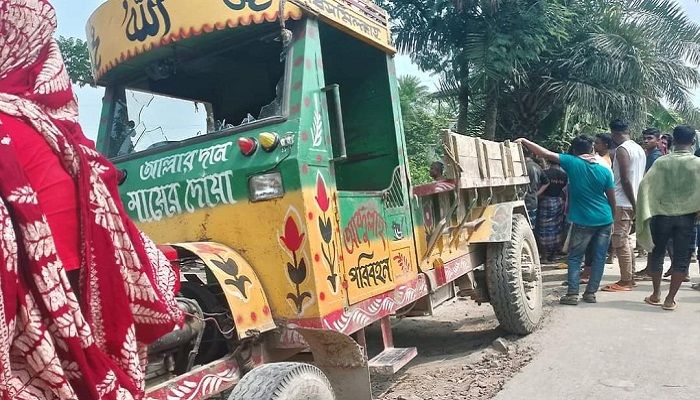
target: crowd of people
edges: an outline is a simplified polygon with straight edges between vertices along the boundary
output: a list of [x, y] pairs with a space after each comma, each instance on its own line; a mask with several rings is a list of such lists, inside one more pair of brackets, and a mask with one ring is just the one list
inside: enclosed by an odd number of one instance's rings
[[[535, 232], [543, 261], [552, 261], [567, 254], [567, 294], [560, 299], [561, 304], [578, 305], [581, 284], [587, 285], [581, 298], [584, 302], [595, 303], [598, 290], [609, 292], [627, 292], [636, 287], [639, 280], [652, 280], [654, 292], [643, 300], [648, 304], [668, 310], [677, 309], [676, 294], [683, 282], [689, 281], [689, 268], [699, 250], [700, 238], [700, 149], [696, 150], [696, 129], [687, 125], [677, 126], [669, 136], [654, 127], [641, 132], [642, 144], [633, 141], [629, 123], [616, 119], [609, 124], [610, 132], [597, 134], [594, 138], [586, 135], [574, 138], [567, 154], [554, 152], [526, 139], [518, 139], [525, 149], [528, 174], [531, 182], [524, 201]], [[620, 275], [619, 281], [600, 288], [606, 262], [611, 263], [613, 258], [617, 259]], [[635, 241], [640, 257], [648, 254], [647, 267], [636, 272]], [[670, 288], [666, 297], [661, 299], [660, 284], [663, 276], [670, 277]], [[671, 266], [664, 276], [663, 265], [667, 255], [671, 258]], [[700, 283], [692, 288], [700, 290]]]

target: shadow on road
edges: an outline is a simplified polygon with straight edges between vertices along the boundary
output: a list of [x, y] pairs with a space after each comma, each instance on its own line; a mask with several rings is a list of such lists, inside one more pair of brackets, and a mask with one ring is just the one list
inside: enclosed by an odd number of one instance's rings
[[595, 307], [600, 308], [604, 308], [621, 309], [629, 311], [657, 313], [661, 311], [661, 308], [649, 305], [643, 302], [644, 297], [649, 294], [642, 294], [640, 291], [640, 301], [618, 300], [607, 300], [604, 302], [600, 302], [595, 305]]

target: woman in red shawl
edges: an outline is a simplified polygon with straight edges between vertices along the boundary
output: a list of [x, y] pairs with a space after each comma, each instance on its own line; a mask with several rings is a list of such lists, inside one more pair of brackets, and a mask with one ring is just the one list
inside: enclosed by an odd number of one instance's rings
[[[90, 399], [141, 399], [144, 394], [144, 346], [174, 329], [182, 317], [174, 299], [178, 279], [165, 258], [145, 236], [126, 218], [117, 190], [117, 173], [114, 167], [94, 150], [93, 143], [85, 138], [78, 123], [77, 106], [59, 50], [52, 37], [56, 27], [55, 12], [47, 0], [0, 0], [0, 231], [0, 399]], [[79, 279], [69, 280], [68, 271], [76, 275]]]

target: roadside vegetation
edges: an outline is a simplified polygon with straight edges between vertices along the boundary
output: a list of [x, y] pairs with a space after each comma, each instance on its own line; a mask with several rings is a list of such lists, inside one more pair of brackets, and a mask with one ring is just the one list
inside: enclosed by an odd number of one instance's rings
[[[700, 83], [700, 25], [690, 20], [678, 3], [672, 0], [509, 0], [385, 0], [380, 2], [390, 13], [394, 21], [395, 42], [400, 52], [410, 55], [420, 69], [441, 76], [439, 87], [415, 90], [416, 79], [408, 77], [401, 78], [404, 117], [410, 155], [415, 164], [438, 153], [439, 130], [432, 127], [447, 118], [454, 122], [453, 128], [460, 133], [498, 140], [502, 140], [525, 136], [548, 146], [561, 148], [576, 134], [602, 131], [611, 117], [621, 117], [630, 121], [636, 133], [646, 126], [655, 126], [666, 132], [676, 123], [700, 123], [700, 114], [692, 102], [692, 92]], [[425, 164], [412, 170], [415, 181], [424, 181]], [[416, 115], [424, 112], [430, 114], [416, 119]]]

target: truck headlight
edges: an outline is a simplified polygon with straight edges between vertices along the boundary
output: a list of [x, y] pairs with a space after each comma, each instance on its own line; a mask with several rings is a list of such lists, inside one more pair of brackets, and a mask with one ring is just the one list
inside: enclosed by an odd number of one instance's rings
[[274, 172], [265, 174], [254, 176], [249, 179], [249, 194], [251, 202], [255, 202], [279, 198], [284, 196], [284, 190], [281, 172]]

